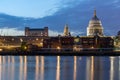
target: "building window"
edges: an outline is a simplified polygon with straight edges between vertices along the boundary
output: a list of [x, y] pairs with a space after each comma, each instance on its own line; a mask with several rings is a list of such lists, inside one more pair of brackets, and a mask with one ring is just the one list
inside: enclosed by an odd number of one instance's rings
[[88, 41], [83, 41], [83, 43], [88, 43]]

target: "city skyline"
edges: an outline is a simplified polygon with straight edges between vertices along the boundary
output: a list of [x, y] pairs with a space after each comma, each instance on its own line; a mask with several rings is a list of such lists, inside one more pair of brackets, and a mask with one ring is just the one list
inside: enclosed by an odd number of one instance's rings
[[[105, 1], [104, 2], [99, 0], [98, 1], [94, 0], [93, 1], [85, 0], [73, 0], [69, 1], [69, 0], [64, 1], [60, 0], [54, 1], [56, 0], [52, 0], [46, 1], [48, 0], [43, 1], [39, 1], [37, 0], [33, 2], [32, 0], [28, 1], [22, 1], [24, 0], [19, 1], [15, 0], [7, 1], [9, 0], [5, 0], [0, 2], [0, 13], [4, 13], [10, 15], [16, 16], [19, 17], [23, 17], [23, 21], [20, 25], [18, 22], [20, 21], [12, 21], [14, 24], [14, 22], [17, 23], [12, 25], [9, 23], [2, 23], [5, 22], [4, 17], [0, 17], [1, 21], [1, 23], [5, 24], [8, 26], [4, 26], [0, 25], [0, 29], [2, 29], [6, 27], [10, 29], [14, 29], [13, 28], [17, 30], [23, 31], [23, 30], [26, 25], [22, 25], [25, 24], [29, 25], [29, 27], [31, 27], [35, 28], [47, 26], [50, 27], [52, 33], [57, 32], [57, 34], [63, 32], [64, 26], [66, 24], [68, 24], [72, 33], [77, 33], [84, 34], [85, 30], [86, 32], [86, 28], [88, 25], [89, 21], [91, 18], [93, 14], [93, 10], [95, 9], [97, 10], [97, 14], [100, 19], [102, 22], [103, 26], [105, 29], [105, 33], [109, 34], [110, 35], [114, 35], [118, 32], [116, 31], [117, 29], [119, 32], [120, 27], [119, 20], [120, 19], [119, 16], [119, 0], [111, 1], [113, 0]], [[28, 23], [25, 23], [24, 17], [33, 17], [32, 22], [31, 23], [26, 21]], [[5, 21], [7, 22], [11, 22], [12, 18], [11, 20], [7, 19], [10, 21]], [[5, 18], [6, 20], [7, 18], [7, 17]], [[117, 32], [115, 33], [114, 33], [115, 31]], [[6, 33], [5, 33], [6, 35], [8, 34]]]

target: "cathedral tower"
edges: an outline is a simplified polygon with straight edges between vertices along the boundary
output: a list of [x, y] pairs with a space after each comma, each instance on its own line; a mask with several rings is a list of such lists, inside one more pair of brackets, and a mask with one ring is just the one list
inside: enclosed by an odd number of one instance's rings
[[70, 32], [69, 31], [68, 24], [66, 24], [64, 28], [63, 36], [71, 36]]

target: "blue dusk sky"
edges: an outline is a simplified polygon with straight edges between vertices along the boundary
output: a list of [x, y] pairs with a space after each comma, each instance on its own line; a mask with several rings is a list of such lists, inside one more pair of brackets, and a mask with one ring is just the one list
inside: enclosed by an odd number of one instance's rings
[[[4, 13], [17, 16], [30, 17], [34, 17], [39, 18], [37, 17], [42, 17], [53, 14], [54, 12], [59, 11], [57, 10], [61, 7], [59, 6], [63, 7], [64, 3], [66, 3], [66, 1], [62, 0], [64, 1], [60, 0], [0, 0], [0, 12], [3, 13]], [[63, 6], [62, 4], [63, 2]]]
[[[15, 16], [24, 17], [32, 17], [36, 19], [37, 19], [35, 23], [35, 21], [30, 24], [30, 26], [35, 27], [37, 26], [35, 25], [43, 26], [48, 26], [51, 30], [56, 31], [62, 32], [66, 23], [69, 25], [70, 31], [72, 31], [72, 33], [76, 32], [77, 33], [82, 33], [86, 32], [86, 28], [88, 25], [90, 19], [92, 18], [94, 9], [98, 10], [97, 11], [97, 15], [98, 17], [102, 22], [102, 24], [104, 28], [104, 32], [110, 34], [114, 32], [115, 35], [119, 29], [120, 31], [120, 0], [0, 0], [0, 13], [3, 13]], [[24, 26], [23, 27], [24, 29]]]
[[[74, 13], [76, 13], [76, 16], [83, 16], [81, 15], [83, 12], [86, 17], [86, 14], [90, 14], [91, 17], [91, 11], [92, 13], [94, 9], [97, 9], [98, 13], [102, 15], [113, 12], [113, 11], [118, 9], [120, 8], [119, 3], [120, 5], [119, 1], [120, 2], [119, 0], [0, 0], [0, 11], [1, 13], [5, 13], [10, 15], [26, 17], [32, 17], [39, 18], [51, 15], [54, 15], [55, 13], [60, 14], [58, 13], [63, 13], [67, 12], [71, 13], [71, 15]], [[116, 10], [114, 14], [117, 13]]]

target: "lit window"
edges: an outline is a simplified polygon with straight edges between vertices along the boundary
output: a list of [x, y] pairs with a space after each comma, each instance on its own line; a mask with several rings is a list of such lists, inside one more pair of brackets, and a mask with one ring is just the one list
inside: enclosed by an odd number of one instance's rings
[[12, 38], [12, 41], [14, 41], [14, 38]]
[[37, 41], [40, 39], [36, 38], [36, 42]]
[[24, 39], [20, 38], [20, 41], [23, 42], [23, 40]]

